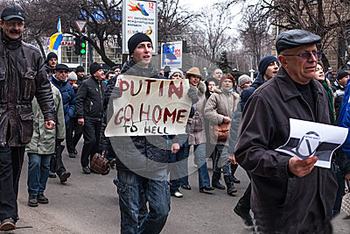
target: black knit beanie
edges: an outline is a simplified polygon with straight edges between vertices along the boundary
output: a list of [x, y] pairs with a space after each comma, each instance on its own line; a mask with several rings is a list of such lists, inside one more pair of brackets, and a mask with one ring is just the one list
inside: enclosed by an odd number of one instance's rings
[[271, 63], [275, 61], [278, 63], [278, 59], [276, 57], [269, 55], [270, 56], [266, 56], [261, 59], [258, 65], [258, 70], [261, 75], [264, 76], [265, 73], [267, 68], [269, 65]]
[[47, 56], [47, 61], [46, 59], [47, 63], [50, 59], [54, 58], [58, 59], [58, 57], [54, 52], [50, 52]]
[[148, 42], [152, 43], [152, 41], [150, 37], [143, 33], [135, 33], [128, 41], [128, 46], [129, 54], [131, 55], [134, 51], [136, 47], [137, 47], [139, 43], [144, 42]]
[[100, 64], [96, 62], [95, 62], [91, 64], [90, 67], [90, 74], [93, 75], [99, 70], [104, 68], [103, 67], [102, 64]]
[[343, 70], [341, 70], [338, 72], [337, 79], [338, 80], [339, 80], [343, 78], [348, 75], [349, 75], [349, 73]]
[[78, 66], [75, 71], [76, 73], [80, 72], [84, 72], [84, 67], [80, 66]]

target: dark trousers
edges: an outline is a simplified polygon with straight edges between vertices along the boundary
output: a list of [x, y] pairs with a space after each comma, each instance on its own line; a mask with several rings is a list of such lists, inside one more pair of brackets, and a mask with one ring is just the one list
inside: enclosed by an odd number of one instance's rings
[[51, 159], [50, 166], [50, 171], [55, 173], [60, 177], [62, 173], [66, 171], [66, 169], [63, 163], [62, 157], [62, 153], [65, 147], [62, 145], [61, 144], [61, 140], [56, 140], [56, 150]]
[[66, 133], [66, 144], [68, 153], [74, 153], [75, 148], [81, 137], [83, 133], [83, 126], [79, 124], [78, 123], [78, 119], [75, 117], [71, 117], [69, 122], [69, 126]]
[[83, 131], [84, 143], [82, 152], [81, 157], [81, 163], [82, 167], [84, 167], [89, 166], [89, 162], [91, 161], [93, 155], [98, 152], [101, 124], [101, 120], [91, 119], [89, 118], [85, 118], [84, 121]]
[[0, 221], [10, 217], [16, 220], [18, 216], [17, 200], [18, 192], [18, 185], [24, 158], [24, 147], [10, 147], [7, 145], [4, 147], [0, 147]]
[[[244, 212], [249, 213], [249, 212], [251, 208], [250, 202], [251, 194], [251, 182], [250, 182], [242, 197], [241, 197], [236, 205], [236, 209], [237, 208]], [[249, 178], [251, 178], [248, 172], [247, 174]]]

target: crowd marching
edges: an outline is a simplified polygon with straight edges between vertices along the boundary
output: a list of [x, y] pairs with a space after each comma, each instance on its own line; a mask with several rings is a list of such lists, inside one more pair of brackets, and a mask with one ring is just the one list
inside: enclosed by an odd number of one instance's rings
[[[49, 203], [45, 190], [48, 178], [58, 177], [61, 183], [66, 183], [71, 175], [64, 165], [62, 153], [66, 145], [69, 158], [80, 157], [82, 172], [86, 174], [97, 173], [89, 167], [93, 154], [104, 152], [110, 160], [116, 161], [117, 177], [114, 182], [118, 189], [121, 218], [121, 233], [160, 233], [166, 222], [170, 208], [170, 195], [176, 198], [182, 198], [181, 189], [192, 190], [188, 178], [188, 158], [192, 151], [198, 174], [199, 193], [210, 193], [215, 189], [224, 190], [230, 196], [238, 192], [234, 185], [241, 182], [234, 174], [239, 164], [245, 169], [251, 181], [243, 195], [235, 206], [234, 211], [243, 221], [246, 226], [260, 233], [332, 233], [330, 220], [339, 213], [346, 180], [350, 178], [350, 139], [335, 152], [331, 169], [314, 167], [317, 156], [300, 161], [273, 150], [287, 141], [289, 130], [289, 118], [293, 118], [342, 126], [350, 128], [348, 107], [350, 91], [348, 84], [350, 70], [342, 69], [337, 74], [325, 73], [321, 60], [322, 56], [315, 46], [322, 40], [319, 36], [303, 30], [290, 30], [279, 35], [276, 41], [278, 59], [272, 55], [261, 58], [255, 78], [245, 75], [235, 77], [217, 68], [209, 77], [204, 77], [199, 67], [193, 67], [186, 71], [174, 68], [159, 72], [152, 62], [153, 47], [151, 39], [145, 34], [137, 33], [128, 40], [130, 59], [123, 65], [118, 64], [112, 68], [95, 62], [89, 66], [90, 75], [85, 75], [82, 65], [72, 70], [65, 64], [57, 64], [58, 56], [51, 51], [44, 62], [38, 49], [22, 41], [25, 18], [22, 8], [16, 5], [5, 7], [1, 14], [0, 71], [0, 230], [16, 229], [18, 185], [25, 152], [28, 156], [28, 206], [33, 207]], [[123, 74], [160, 79], [188, 79], [190, 86], [187, 95], [191, 100], [192, 104], [185, 135], [156, 137], [134, 136], [107, 138], [104, 133], [107, 123], [109, 100], [121, 98], [122, 93], [117, 84], [119, 74]], [[133, 167], [125, 164], [125, 158], [134, 159]], [[84, 141], [82, 149], [77, 149], [77, 145], [82, 136]], [[213, 173], [209, 173], [207, 162], [212, 162]]]

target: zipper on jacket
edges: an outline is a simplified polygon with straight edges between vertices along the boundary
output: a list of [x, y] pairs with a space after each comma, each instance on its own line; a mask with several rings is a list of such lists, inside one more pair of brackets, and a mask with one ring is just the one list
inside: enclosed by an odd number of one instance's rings
[[93, 102], [91, 100], [90, 105], [90, 113], [92, 110]]
[[100, 98], [100, 102], [101, 106], [100, 107], [103, 112], [103, 99], [101, 85], [101, 80], [99, 83], [99, 88]]
[[[309, 109], [312, 116], [313, 121], [316, 121], [315, 118], [314, 114], [308, 102], [302, 97], [300, 98], [305, 102]], [[318, 98], [317, 96], [316, 102], [316, 106], [315, 113], [317, 110], [317, 104]]]

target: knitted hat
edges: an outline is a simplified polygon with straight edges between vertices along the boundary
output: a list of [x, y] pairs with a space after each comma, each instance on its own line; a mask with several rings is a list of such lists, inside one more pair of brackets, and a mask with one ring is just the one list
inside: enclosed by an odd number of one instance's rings
[[240, 87], [245, 84], [249, 82], [252, 82], [252, 80], [249, 76], [244, 74], [245, 75], [241, 75], [238, 79], [238, 86]]
[[150, 37], [143, 33], [135, 33], [128, 41], [128, 46], [129, 54], [131, 55], [134, 51], [137, 46], [142, 42], [148, 42], [152, 43], [152, 41]]
[[270, 56], [266, 56], [262, 58], [259, 62], [258, 67], [259, 72], [263, 77], [265, 73], [267, 68], [269, 65], [271, 63], [275, 61], [278, 63], [278, 59], [276, 57], [269, 55]]
[[234, 80], [235, 80], [233, 76], [232, 75], [228, 73], [229, 74], [226, 74], [221, 78], [220, 83], [220, 87], [221, 87], [223, 82], [225, 81], [223, 80], [230, 79], [233, 83], [234, 86]]
[[343, 78], [348, 75], [349, 75], [349, 73], [343, 70], [341, 70], [338, 72], [337, 79], [338, 80], [339, 80]]
[[77, 76], [75, 72], [71, 71], [73, 72], [70, 72], [67, 78], [69, 80], [77, 81], [75, 80], [77, 80]]
[[47, 56], [47, 61], [46, 59], [47, 63], [50, 59], [54, 58], [58, 59], [58, 57], [54, 52], [50, 52]]
[[177, 69], [172, 69], [169, 74], [169, 78], [170, 78], [176, 73], [180, 73], [181, 74], [181, 78], [183, 78], [183, 72], [181, 70]]
[[84, 68], [82, 66], [78, 66], [75, 71], [76, 73], [80, 72], [84, 72]]
[[103, 65], [96, 62], [95, 62], [91, 64], [90, 67], [90, 74], [93, 75], [98, 71], [98, 70], [103, 69]]

